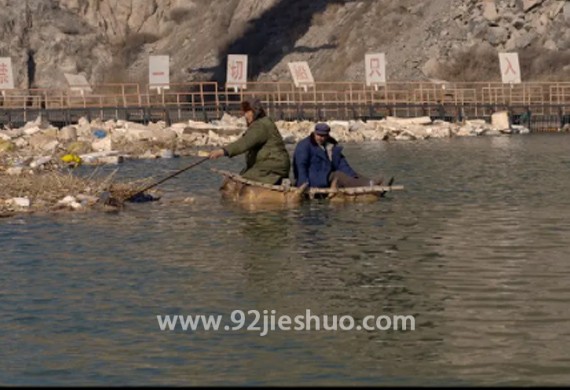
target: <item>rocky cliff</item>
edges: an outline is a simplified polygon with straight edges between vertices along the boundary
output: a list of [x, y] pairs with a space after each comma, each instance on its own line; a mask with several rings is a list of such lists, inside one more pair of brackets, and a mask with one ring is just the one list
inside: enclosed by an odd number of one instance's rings
[[566, 79], [570, 74], [570, 32], [567, 28], [570, 18], [570, 4], [559, 0], [434, 0], [422, 2], [414, 0], [63, 0], [0, 0], [0, 56], [11, 56], [18, 88], [54, 88], [66, 86], [63, 73], [83, 73], [91, 83], [116, 82], [148, 82], [148, 55], [167, 54], [171, 56], [171, 82], [185, 82], [203, 80], [225, 81], [225, 59], [228, 54], [249, 54], [249, 80], [290, 80], [286, 62], [308, 60], [317, 81], [364, 80], [364, 53], [369, 52], [386, 52], [388, 80], [445, 79], [451, 81], [500, 79], [497, 51], [519, 51], [523, 80]]

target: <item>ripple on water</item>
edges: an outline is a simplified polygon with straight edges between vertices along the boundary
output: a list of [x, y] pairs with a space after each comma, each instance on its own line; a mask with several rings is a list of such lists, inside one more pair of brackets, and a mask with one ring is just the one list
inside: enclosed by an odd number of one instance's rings
[[[47, 217], [31, 216], [0, 221], [2, 252], [0, 259], [0, 334], [5, 335], [0, 353], [0, 383], [10, 385], [261, 384], [366, 385], [557, 384], [568, 383], [569, 297], [570, 251], [565, 241], [570, 229], [570, 183], [566, 178], [569, 137], [534, 135], [526, 137], [497, 137], [354, 145], [346, 145], [345, 152], [353, 166], [368, 176], [392, 176], [407, 188], [373, 204], [332, 205], [316, 201], [291, 210], [249, 212], [221, 201], [216, 191], [222, 179], [207, 168], [215, 167], [239, 172], [242, 159], [224, 159], [204, 164], [161, 185], [163, 201], [149, 204], [130, 204], [125, 211], [115, 215], [90, 213]], [[261, 337], [259, 331], [211, 332], [159, 331], [156, 315], [221, 313], [227, 317], [236, 309], [295, 316], [304, 313], [350, 315], [359, 321], [368, 315], [396, 314], [415, 315], [416, 331], [275, 331]], [[117, 173], [120, 178], [163, 177], [189, 164], [190, 158], [148, 162], [126, 162]], [[194, 203], [180, 202], [190, 195]]]

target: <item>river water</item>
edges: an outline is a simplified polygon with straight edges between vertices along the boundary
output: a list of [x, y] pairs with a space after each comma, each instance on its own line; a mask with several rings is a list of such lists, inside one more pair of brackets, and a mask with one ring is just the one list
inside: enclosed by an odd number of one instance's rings
[[[346, 145], [345, 153], [353, 166], [363, 173], [393, 175], [404, 188], [375, 203], [337, 206], [315, 201], [290, 210], [255, 212], [244, 210], [222, 201], [217, 190], [222, 180], [209, 167], [240, 171], [242, 157], [207, 162], [161, 185], [162, 201], [130, 205], [119, 214], [97, 212], [18, 217], [0, 221], [0, 385], [459, 385], [566, 384], [570, 382], [570, 249], [567, 243], [570, 232], [570, 138], [560, 134], [527, 136], [460, 138], [427, 141]], [[294, 317], [302, 314], [353, 316], [357, 324], [367, 315], [412, 315], [415, 320], [415, 330], [268, 331], [267, 335], [244, 329], [233, 331], [160, 331], [157, 315], [221, 314], [228, 325], [232, 311], [240, 309], [247, 315], [247, 326], [255, 319], [250, 310]], [[170, 160], [130, 161], [120, 166], [119, 178], [163, 177], [191, 163], [196, 157]], [[185, 197], [193, 197], [194, 203], [181, 203]]]

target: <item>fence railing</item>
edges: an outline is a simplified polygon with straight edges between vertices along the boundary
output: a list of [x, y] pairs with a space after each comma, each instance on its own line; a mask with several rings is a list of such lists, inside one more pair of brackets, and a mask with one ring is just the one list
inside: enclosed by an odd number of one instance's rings
[[92, 88], [93, 92], [83, 92], [64, 90], [30, 89], [1, 91], [0, 100], [0, 108], [60, 108], [168, 106], [198, 108], [209, 106], [221, 107], [230, 105], [253, 95], [257, 96], [264, 102], [276, 105], [317, 104], [337, 104], [346, 105], [383, 104], [394, 105], [398, 104], [423, 105], [445, 104], [462, 105], [514, 105], [537, 106], [556, 105], [565, 106], [570, 105], [570, 82], [551, 82], [514, 84], [508, 85], [496, 82], [477, 82], [469, 83], [431, 82], [390, 82], [374, 87], [367, 86], [363, 83], [351, 82], [318, 82], [306, 89], [297, 88], [291, 82], [252, 82], [247, 84], [247, 88], [236, 91], [214, 82], [204, 82], [146, 86], [142, 88], [137, 84], [107, 84], [97, 85]]
[[201, 82], [146, 86], [131, 83], [94, 85], [91, 92], [82, 92], [67, 90], [29, 89], [0, 91], [0, 109], [15, 109], [24, 110], [49, 109], [159, 107], [194, 111], [213, 110], [217, 112], [238, 107], [241, 100], [253, 96], [260, 98], [266, 105], [279, 108], [287, 108], [319, 106], [329, 110], [334, 109], [338, 110], [356, 106], [367, 106], [389, 105], [401, 110], [407, 107], [445, 105], [465, 106], [467, 110], [484, 111], [493, 106], [511, 106], [532, 107], [534, 112], [546, 114], [566, 115], [570, 109], [570, 82], [535, 82], [507, 85], [497, 82], [439, 82], [411, 81], [407, 82], [389, 82], [374, 87], [356, 82], [318, 82], [306, 89], [296, 88], [292, 82], [250, 82], [245, 89], [235, 90], [214, 82]]

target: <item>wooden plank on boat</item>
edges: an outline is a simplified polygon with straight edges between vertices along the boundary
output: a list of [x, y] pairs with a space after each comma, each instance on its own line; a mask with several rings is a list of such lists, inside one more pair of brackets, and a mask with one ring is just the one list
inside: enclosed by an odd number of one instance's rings
[[[329, 188], [312, 188], [306, 191], [309, 195], [322, 194], [345, 194], [350, 195], [379, 193], [397, 190], [403, 190], [405, 186], [399, 185], [393, 185], [391, 186], [368, 186], [358, 187], [336, 188], [337, 189]], [[227, 171], [211, 168], [212, 171], [238, 182], [257, 187], [260, 187], [283, 192], [299, 190], [295, 187], [288, 187], [281, 185], [272, 185], [258, 182], [243, 178], [241, 175]]]
[[295, 187], [286, 187], [282, 185], [272, 185], [251, 180], [243, 178], [241, 175], [233, 173], [228, 171], [220, 170], [215, 168], [211, 168], [212, 171], [222, 175], [231, 179], [235, 181], [239, 182], [253, 186], [260, 187], [283, 192], [295, 190], [298, 189]]
[[353, 187], [339, 188], [335, 189], [331, 188], [312, 188], [308, 190], [308, 194], [332, 194], [336, 193], [353, 194], [360, 194], [371, 193], [384, 192], [398, 190], [403, 190], [405, 186], [399, 185], [394, 185], [392, 186], [373, 186]]

